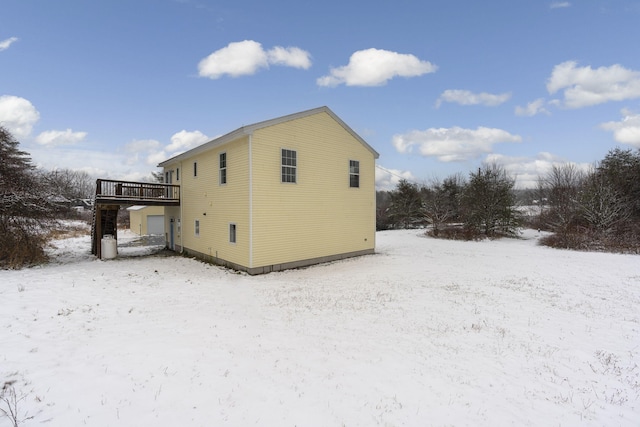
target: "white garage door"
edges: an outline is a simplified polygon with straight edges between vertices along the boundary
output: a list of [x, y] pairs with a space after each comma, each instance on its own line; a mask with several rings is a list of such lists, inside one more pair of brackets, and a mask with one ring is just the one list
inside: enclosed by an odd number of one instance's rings
[[149, 235], [164, 235], [164, 215], [148, 215], [147, 218], [147, 231]]

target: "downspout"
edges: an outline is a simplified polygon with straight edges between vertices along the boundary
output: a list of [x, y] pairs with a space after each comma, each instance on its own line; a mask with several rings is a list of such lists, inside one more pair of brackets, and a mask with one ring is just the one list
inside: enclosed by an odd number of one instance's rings
[[248, 152], [249, 174], [249, 268], [252, 269], [253, 267], [253, 198], [252, 191], [253, 187], [252, 178], [252, 133], [249, 134], [248, 144], [249, 154]]

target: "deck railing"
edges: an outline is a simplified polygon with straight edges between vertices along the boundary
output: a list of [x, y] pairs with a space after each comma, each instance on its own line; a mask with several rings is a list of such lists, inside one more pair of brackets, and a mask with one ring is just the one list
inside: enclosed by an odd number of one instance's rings
[[122, 181], [99, 179], [96, 182], [96, 201], [131, 202], [133, 204], [148, 204], [154, 202], [160, 204], [179, 204], [180, 200], [180, 186], [176, 185], [155, 183]]

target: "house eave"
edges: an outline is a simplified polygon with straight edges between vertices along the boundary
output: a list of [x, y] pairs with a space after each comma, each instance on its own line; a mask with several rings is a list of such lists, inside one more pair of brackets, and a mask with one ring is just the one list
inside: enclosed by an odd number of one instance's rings
[[379, 159], [379, 153], [372, 148], [369, 144], [332, 111], [326, 106], [320, 107], [264, 121], [242, 127], [222, 136], [212, 140], [190, 150], [159, 163], [158, 166], [162, 168], [169, 165], [192, 157], [212, 149], [236, 140], [244, 136], [251, 135], [256, 130], [283, 123], [289, 121], [325, 112], [330, 116], [357, 140], [372, 153], [375, 159]]

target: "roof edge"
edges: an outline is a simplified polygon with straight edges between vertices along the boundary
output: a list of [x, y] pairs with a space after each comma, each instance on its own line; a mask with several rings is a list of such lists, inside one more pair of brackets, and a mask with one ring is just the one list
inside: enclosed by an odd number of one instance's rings
[[189, 158], [213, 148], [235, 140], [242, 136], [250, 134], [259, 129], [271, 126], [324, 112], [329, 115], [373, 154], [375, 159], [379, 159], [379, 153], [375, 150], [361, 137], [341, 119], [327, 106], [323, 106], [283, 116], [259, 122], [239, 128], [222, 136], [218, 137], [192, 149], [172, 157], [158, 164], [157, 167], [163, 167], [169, 164]]

